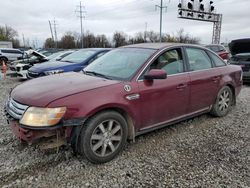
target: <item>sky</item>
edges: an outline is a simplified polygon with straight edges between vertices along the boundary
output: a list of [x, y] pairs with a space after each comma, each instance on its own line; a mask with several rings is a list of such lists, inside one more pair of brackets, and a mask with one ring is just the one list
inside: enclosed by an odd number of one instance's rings
[[[51, 37], [48, 20], [56, 19], [58, 38], [59, 38], [68, 31], [80, 33], [80, 20], [76, 11], [80, 2], [79, 0], [0, 0], [1, 7], [0, 16], [0, 26], [8, 25], [18, 31], [20, 41], [23, 42], [23, 35], [26, 41], [29, 40], [31, 45], [34, 44], [40, 47], [47, 38]], [[96, 34], [106, 34], [111, 40], [112, 34], [116, 31], [122, 31], [130, 35], [141, 31], [152, 30], [159, 33], [160, 12], [155, 9], [155, 5], [159, 5], [161, 0], [82, 0], [82, 3], [85, 7], [86, 14], [83, 23], [84, 32], [88, 30]], [[250, 0], [213, 0], [217, 13], [223, 14], [223, 20], [221, 38], [221, 42], [229, 42], [234, 39], [250, 37]], [[212, 37], [213, 24], [211, 23], [196, 21], [181, 19], [177, 18], [178, 12], [177, 6], [180, 0], [163, 0], [163, 5], [168, 7], [163, 12], [163, 32], [173, 34], [182, 28], [192, 36], [200, 38], [202, 44], [207, 44], [211, 43]], [[207, 4], [210, 0], [204, 0]]]

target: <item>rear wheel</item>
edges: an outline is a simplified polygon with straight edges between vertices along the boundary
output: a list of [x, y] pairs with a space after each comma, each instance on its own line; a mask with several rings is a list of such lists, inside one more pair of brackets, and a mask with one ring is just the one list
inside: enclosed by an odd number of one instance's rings
[[128, 132], [127, 124], [123, 116], [118, 113], [114, 111], [107, 111], [96, 115], [89, 120], [84, 126], [80, 134], [80, 141], [78, 146], [78, 150], [90, 161], [93, 163], [104, 163], [109, 161], [116, 157], [123, 149], [126, 143]]
[[226, 115], [227, 115], [231, 108], [233, 103], [233, 94], [231, 88], [227, 86], [226, 86], [222, 88], [218, 94], [215, 104], [214, 103], [213, 107], [211, 111], [211, 114], [218, 117], [222, 117]]

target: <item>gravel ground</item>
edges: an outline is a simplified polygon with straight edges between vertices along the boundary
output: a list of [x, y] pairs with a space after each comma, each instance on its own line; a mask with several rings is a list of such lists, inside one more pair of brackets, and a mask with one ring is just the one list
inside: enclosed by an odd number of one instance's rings
[[[128, 144], [125, 150], [115, 159], [108, 163], [100, 165], [94, 165], [82, 158], [73, 156], [70, 149], [65, 148], [60, 150], [58, 154], [54, 151], [42, 151], [32, 146], [22, 146], [13, 136], [10, 129], [3, 116], [3, 111], [1, 108], [0, 117], [0, 186], [5, 187], [111, 187], [223, 187], [250, 187], [250, 88], [249, 86], [244, 86], [237, 102], [237, 106], [224, 118], [214, 118], [209, 115], [205, 115], [138, 137], [135, 143]], [[0, 81], [0, 106], [4, 106], [4, 101], [10, 89], [20, 82], [14, 79], [8, 79], [4, 81]]]

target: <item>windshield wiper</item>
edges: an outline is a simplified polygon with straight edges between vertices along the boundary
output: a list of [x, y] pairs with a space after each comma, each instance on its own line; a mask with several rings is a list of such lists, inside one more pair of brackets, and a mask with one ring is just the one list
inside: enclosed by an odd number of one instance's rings
[[96, 77], [100, 77], [111, 80], [113, 79], [111, 78], [110, 77], [103, 74], [92, 71], [84, 71], [83, 69], [84, 74], [98, 76]]

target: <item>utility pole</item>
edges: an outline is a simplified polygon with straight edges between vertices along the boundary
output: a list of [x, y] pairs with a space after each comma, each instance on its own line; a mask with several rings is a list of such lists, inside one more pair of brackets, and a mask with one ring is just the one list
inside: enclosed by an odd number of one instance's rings
[[148, 24], [149, 23], [145, 22], [145, 27], [144, 38], [144, 42], [148, 42], [146, 41], [147, 39], [147, 28]]
[[54, 42], [54, 38], [51, 24], [50, 20], [49, 19], [49, 23], [51, 34], [52, 39]]
[[158, 8], [160, 8], [160, 42], [162, 42], [162, 16], [163, 12], [162, 14], [164, 8], [165, 9], [166, 9], [167, 12], [167, 6], [163, 6], [163, 0], [161, 0], [161, 4], [159, 5], [155, 5], [156, 10]]
[[57, 25], [54, 17], [54, 28], [55, 36], [54, 34], [55, 38], [55, 48], [59, 47], [57, 45], [57, 32], [56, 28], [57, 30], [56, 25]]
[[25, 47], [25, 39], [24, 34], [22, 34], [23, 41], [24, 49]]
[[81, 0], [80, 2], [80, 6], [77, 6], [77, 11], [75, 12], [79, 13], [79, 16], [78, 16], [80, 19], [81, 33], [81, 38], [80, 36], [81, 42], [81, 48], [85, 47], [84, 46], [83, 41], [84, 36], [82, 35], [84, 35], [83, 32], [83, 19], [85, 19], [84, 13], [85, 15], [86, 11], [84, 11], [85, 7], [83, 6]]

